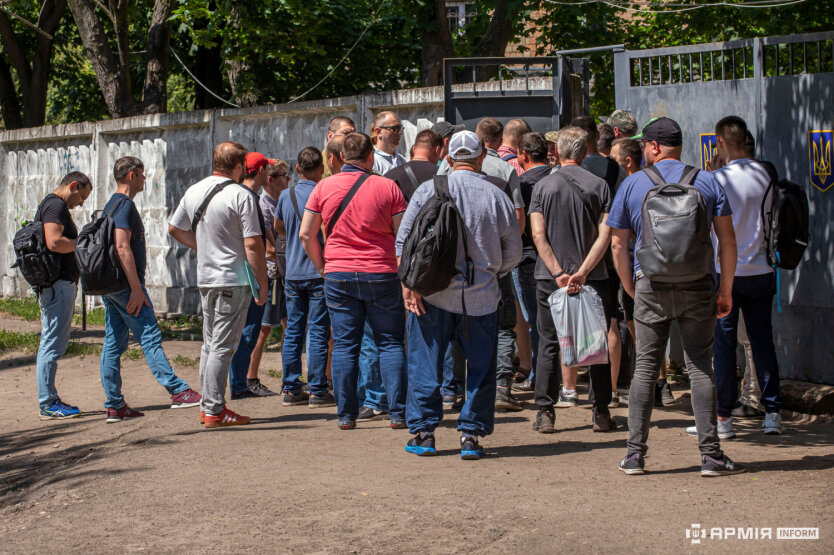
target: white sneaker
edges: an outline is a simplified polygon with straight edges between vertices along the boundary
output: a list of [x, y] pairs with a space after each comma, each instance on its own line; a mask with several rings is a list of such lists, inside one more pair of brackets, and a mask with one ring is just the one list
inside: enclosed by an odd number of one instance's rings
[[762, 425], [762, 430], [764, 434], [771, 435], [776, 435], [781, 434], [781, 416], [777, 411], [772, 413], [766, 413], [764, 421]]
[[569, 394], [564, 388], [561, 388], [558, 400], [554, 407], [561, 408], [571, 408], [577, 406], [578, 398], [578, 394], [575, 390]]
[[[719, 439], [730, 439], [735, 437], [735, 433], [733, 427], [733, 419], [731, 418], [724, 421], [718, 420], [717, 430]], [[697, 426], [691, 426], [686, 428], [686, 434], [693, 436], [697, 436]]]

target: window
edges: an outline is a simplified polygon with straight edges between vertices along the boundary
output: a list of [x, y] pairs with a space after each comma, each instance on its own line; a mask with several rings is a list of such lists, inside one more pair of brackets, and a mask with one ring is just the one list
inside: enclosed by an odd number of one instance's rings
[[446, 11], [450, 32], [455, 33], [460, 32], [461, 28], [473, 20], [477, 14], [477, 9], [473, 2], [446, 2]]

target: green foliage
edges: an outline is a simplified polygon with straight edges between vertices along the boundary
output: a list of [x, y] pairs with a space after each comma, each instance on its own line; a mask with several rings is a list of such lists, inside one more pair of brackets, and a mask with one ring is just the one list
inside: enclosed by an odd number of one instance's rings
[[102, 120], [110, 117], [91, 64], [84, 51], [76, 32], [73, 37], [76, 42], [56, 41], [53, 52], [52, 71], [47, 96], [46, 124], [51, 125], [63, 123]]
[[37, 351], [40, 343], [40, 334], [31, 332], [25, 333], [4, 330], [0, 328], [0, 353], [5, 353], [6, 351], [21, 350], [32, 353]]
[[38, 300], [34, 297], [28, 297], [20, 298], [9, 297], [0, 299], [0, 312], [16, 316], [28, 321], [40, 320], [41, 315]]
[[[103, 307], [97, 307], [93, 309], [88, 309], [86, 319], [87, 325], [98, 326], [105, 326], [105, 311]], [[73, 325], [82, 325], [82, 316], [81, 312], [77, 310], [73, 316]]]
[[173, 363], [180, 366], [192, 368], [199, 366], [199, 359], [197, 359], [181, 355], [178, 355], [172, 359]]
[[128, 348], [121, 357], [133, 361], [140, 360], [145, 356], [141, 348]]
[[102, 345], [97, 343], [69, 342], [65, 356], [81, 356], [82, 358], [89, 356], [99, 355], [102, 349]]

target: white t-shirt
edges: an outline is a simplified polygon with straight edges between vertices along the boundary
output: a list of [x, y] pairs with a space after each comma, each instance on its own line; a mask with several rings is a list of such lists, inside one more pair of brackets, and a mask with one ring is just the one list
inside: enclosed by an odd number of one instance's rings
[[[238, 184], [229, 184], [211, 200], [196, 230], [198, 287], [224, 287], [249, 285], [245, 267], [246, 255], [244, 245], [244, 238], [262, 236], [258, 218], [255, 197]], [[170, 224], [177, 228], [188, 231], [196, 211], [216, 184], [227, 181], [227, 177], [211, 176], [188, 188], [173, 215]]]
[[383, 175], [392, 169], [406, 164], [406, 159], [400, 154], [396, 152], [390, 155], [374, 147], [374, 160], [373, 171], [381, 175]]
[[[767, 265], [764, 237], [764, 228], [761, 216], [762, 199], [771, 180], [767, 170], [758, 162], [748, 159], [731, 160], [726, 166], [712, 173], [724, 190], [733, 212], [732, 219], [735, 232], [738, 252], [735, 276], [750, 276], [766, 274], [774, 271]], [[715, 265], [719, 269], [717, 239], [713, 232], [713, 242], [716, 254]], [[769, 210], [773, 195], [769, 195], [765, 211]]]

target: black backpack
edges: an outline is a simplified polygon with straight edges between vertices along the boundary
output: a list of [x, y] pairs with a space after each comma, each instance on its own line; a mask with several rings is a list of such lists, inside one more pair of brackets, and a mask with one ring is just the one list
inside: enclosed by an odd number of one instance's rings
[[78, 236], [76, 243], [75, 257], [79, 270], [82, 290], [85, 295], [103, 295], [126, 289], [129, 285], [116, 253], [114, 236], [115, 226], [111, 216], [127, 199], [122, 198], [113, 205], [109, 211], [97, 211], [93, 213], [91, 222], [84, 226]]
[[[467, 273], [463, 276], [466, 285], [472, 285], [474, 278], [474, 266], [469, 255], [464, 223], [449, 191], [447, 175], [434, 175], [435, 193], [419, 211], [403, 246], [398, 275], [404, 286], [423, 296], [427, 296], [446, 289], [454, 277], [461, 273], [457, 268], [459, 236], [462, 240]], [[462, 298], [463, 313], [466, 317], [465, 300]]]
[[690, 166], [685, 167], [679, 183], [666, 183], [656, 166], [650, 166], [644, 170], [655, 185], [644, 197], [642, 204], [642, 237], [637, 256], [643, 275], [651, 280], [663, 282], [684, 282], [695, 281], [711, 273], [714, 256], [710, 233], [710, 225], [705, 202], [700, 192], [692, 185], [699, 170]]
[[[809, 243], [809, 211], [807, 195], [799, 185], [786, 180], [778, 180], [773, 176], [765, 193], [761, 208], [761, 214], [764, 231], [767, 260], [770, 267], [792, 270], [798, 266]], [[772, 191], [772, 207], [766, 212], [765, 205], [768, 195]]]
[[24, 278], [32, 287], [37, 295], [42, 290], [50, 287], [59, 279], [60, 267], [60, 262], [57, 256], [49, 250], [46, 245], [43, 223], [40, 219], [40, 207], [39, 207], [32, 222], [24, 222], [23, 226], [15, 235], [13, 241], [13, 248], [17, 260], [10, 268], [19, 268]]

